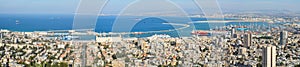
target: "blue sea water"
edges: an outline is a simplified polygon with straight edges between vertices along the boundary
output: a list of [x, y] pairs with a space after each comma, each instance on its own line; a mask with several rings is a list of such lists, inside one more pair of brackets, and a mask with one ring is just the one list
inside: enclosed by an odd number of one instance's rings
[[[74, 16], [72, 15], [0, 15], [0, 29], [6, 29], [14, 31], [39, 31], [58, 30], [68, 30], [72, 29], [73, 19]], [[141, 31], [148, 31], [163, 30], [167, 30], [171, 28], [172, 28], [172, 26], [163, 24], [162, 23], [166, 21], [155, 18], [149, 18], [145, 20], [140, 21], [142, 22], [137, 24], [136, 24], [132, 31], [136, 31], [134, 32]], [[116, 16], [100, 16], [96, 25], [95, 31], [98, 32], [111, 32], [112, 27], [114, 22], [116, 18]], [[19, 21], [17, 24], [16, 21]]]
[[[39, 31], [58, 30], [68, 30], [72, 29], [72, 27], [74, 15], [35, 15], [17, 14], [0, 14], [0, 29], [6, 29], [14, 31], [24, 31], [28, 32], [33, 31]], [[133, 29], [130, 31], [135, 32], [155, 31], [162, 30], [167, 30], [172, 29], [174, 28], [170, 25], [162, 24], [163, 23], [167, 22], [167, 21], [157, 18], [147, 18], [139, 21], [139, 23], [135, 25]], [[115, 22], [116, 16], [100, 16], [96, 25], [95, 31], [98, 32], [111, 32], [112, 30], [113, 23]], [[195, 28], [198, 30], [209, 30], [209, 24], [207, 23], [195, 23]], [[242, 22], [244, 23], [236, 22], [231, 22], [229, 23], [224, 24], [227, 25], [249, 25], [252, 23], [250, 22]], [[163, 33], [154, 33], [157, 34], [168, 34], [172, 36], [177, 36], [176, 33], [172, 32], [167, 32]], [[207, 19], [203, 18], [191, 18], [192, 21], [204, 21]], [[150, 36], [154, 34], [144, 34], [146, 35], [142, 35], [141, 37]], [[256, 24], [264, 24], [266, 23], [259, 22]], [[224, 19], [227, 20], [236, 20], [234, 19]], [[126, 23], [131, 23], [129, 22], [123, 22]], [[18, 21], [18, 23], [15, 22]]]

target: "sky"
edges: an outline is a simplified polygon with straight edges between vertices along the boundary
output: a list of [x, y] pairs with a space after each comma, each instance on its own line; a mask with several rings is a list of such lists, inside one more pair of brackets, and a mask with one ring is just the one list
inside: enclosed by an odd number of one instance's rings
[[[80, 1], [81, 0], [0, 0], [0, 14], [73, 14], [75, 13], [77, 8]], [[299, 8], [300, 0], [217, 0], [219, 5], [222, 10], [229, 10], [233, 11], [238, 10], [288, 10], [296, 12], [300, 12], [300, 6]], [[120, 13], [123, 9], [132, 4], [136, 1], [134, 0], [110, 0], [107, 4], [103, 9], [103, 14], [116, 14]], [[193, 13], [197, 14], [201, 11], [198, 7], [194, 2], [193, 0], [169, 0], [171, 1], [179, 7], [183, 9], [187, 12], [193, 14]], [[209, 6], [211, 4], [205, 4], [205, 0], [203, 5], [207, 5]], [[162, 7], [165, 5], [158, 5], [158, 7]], [[143, 8], [144, 3], [139, 7]], [[162, 0], [157, 0], [157, 2], [161, 1]], [[163, 8], [167, 8], [169, 7], [165, 7]], [[154, 9], [156, 8], [152, 8], [150, 9]], [[144, 4], [147, 5], [147, 3]], [[168, 10], [171, 11], [173, 10]]]

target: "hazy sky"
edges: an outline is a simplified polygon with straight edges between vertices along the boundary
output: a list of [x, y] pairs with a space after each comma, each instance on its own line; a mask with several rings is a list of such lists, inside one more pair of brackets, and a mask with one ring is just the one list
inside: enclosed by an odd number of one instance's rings
[[[5, 14], [71, 14], [75, 13], [77, 6], [80, 1], [78, 0], [0, 0], [0, 13]], [[300, 11], [300, 0], [218, 0], [221, 9], [226, 10], [253, 10], [281, 10]], [[103, 13], [108, 14], [116, 14], [120, 12], [120, 11], [131, 3], [136, 0], [110, 0], [105, 8]], [[182, 8], [187, 12], [191, 13], [195, 13], [200, 12], [199, 8], [197, 8], [196, 4], [191, 0], [171, 0]], [[211, 5], [209, 4], [204, 4], [207, 5]], [[141, 7], [143, 6], [142, 4]], [[162, 6], [164, 5], [159, 5]]]

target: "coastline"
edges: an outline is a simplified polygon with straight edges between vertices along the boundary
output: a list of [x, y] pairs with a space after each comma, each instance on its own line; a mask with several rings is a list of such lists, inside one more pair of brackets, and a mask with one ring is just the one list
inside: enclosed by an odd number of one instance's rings
[[224, 23], [235, 22], [239, 22], [243, 23], [248, 22], [266, 22], [267, 24], [267, 21], [260, 21], [246, 20], [211, 20], [207, 21], [198, 21], [188, 22], [191, 23]]

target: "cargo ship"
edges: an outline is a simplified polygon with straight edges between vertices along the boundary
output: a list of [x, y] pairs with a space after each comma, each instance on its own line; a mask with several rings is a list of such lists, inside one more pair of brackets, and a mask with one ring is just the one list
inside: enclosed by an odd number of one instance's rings
[[209, 36], [211, 34], [209, 32], [203, 31], [192, 31], [191, 33], [192, 35], [205, 36]]
[[143, 32], [134, 32], [132, 33], [136, 35], [145, 34]]

